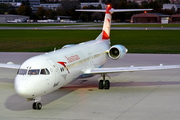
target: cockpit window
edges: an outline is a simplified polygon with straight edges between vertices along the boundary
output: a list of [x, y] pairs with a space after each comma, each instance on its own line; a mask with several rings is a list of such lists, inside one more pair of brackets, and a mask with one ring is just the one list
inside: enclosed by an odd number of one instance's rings
[[43, 75], [49, 75], [50, 73], [48, 69], [46, 67], [45, 69], [41, 69], [41, 70], [40, 74]]
[[40, 70], [38, 69], [32, 69], [28, 71], [28, 75], [38, 75]]
[[18, 72], [19, 75], [25, 75], [27, 73], [27, 69], [20, 69]]
[[32, 75], [40, 75], [38, 74], [45, 75], [49, 75], [50, 73], [48, 69], [46, 68], [42, 69], [41, 70], [39, 69], [29, 69], [31, 70], [23, 69], [19, 69], [18, 74], [21, 75], [27, 75], [25, 74]]

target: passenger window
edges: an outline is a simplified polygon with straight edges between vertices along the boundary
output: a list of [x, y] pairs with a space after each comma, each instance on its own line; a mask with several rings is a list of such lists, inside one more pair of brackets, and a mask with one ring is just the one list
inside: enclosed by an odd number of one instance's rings
[[40, 70], [38, 69], [33, 69], [28, 71], [28, 75], [38, 75]]
[[19, 69], [18, 74], [21, 75], [26, 75], [27, 71], [27, 69]]

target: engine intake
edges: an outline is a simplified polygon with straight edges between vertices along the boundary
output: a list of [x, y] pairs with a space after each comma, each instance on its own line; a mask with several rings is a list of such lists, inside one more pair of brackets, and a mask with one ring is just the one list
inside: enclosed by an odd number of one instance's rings
[[115, 60], [118, 59], [122, 58], [126, 53], [128, 50], [122, 45], [114, 45], [109, 49], [108, 54], [110, 58]]

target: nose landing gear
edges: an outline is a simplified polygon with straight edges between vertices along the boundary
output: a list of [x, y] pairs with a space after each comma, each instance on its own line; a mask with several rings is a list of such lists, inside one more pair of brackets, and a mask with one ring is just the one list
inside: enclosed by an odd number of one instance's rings
[[38, 97], [34, 99], [35, 101], [32, 106], [33, 109], [36, 110], [41, 110], [42, 108], [42, 104], [40, 103], [41, 99], [41, 97]]
[[34, 102], [32, 106], [33, 109], [36, 110], [41, 110], [42, 106], [43, 105], [39, 102]]

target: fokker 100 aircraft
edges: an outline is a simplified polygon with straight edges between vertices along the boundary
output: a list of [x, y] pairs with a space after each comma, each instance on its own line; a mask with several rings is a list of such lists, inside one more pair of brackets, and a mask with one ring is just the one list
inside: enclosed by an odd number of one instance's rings
[[107, 5], [106, 10], [76, 10], [78, 11], [105, 12], [104, 22], [102, 31], [96, 39], [86, 42], [81, 43], [74, 45], [66, 45], [61, 49], [40, 55], [30, 58], [21, 65], [13, 64], [0, 64], [0, 67], [18, 69], [18, 72], [14, 83], [14, 87], [17, 94], [29, 100], [34, 100], [32, 108], [39, 111], [42, 107], [41, 100], [41, 96], [50, 93], [75, 80], [86, 75], [92, 75], [99, 74], [102, 76], [102, 80], [99, 81], [99, 89], [110, 89], [110, 84], [109, 80], [106, 80], [106, 74], [110, 73], [123, 72], [141, 71], [146, 70], [169, 69], [176, 68], [180, 68], [180, 65], [172, 65], [162, 66], [164, 65], [156, 66], [134, 67], [128, 67], [106, 68], [101, 68], [106, 62], [109, 57], [114, 60], [122, 58], [128, 50], [122, 45], [116, 45], [110, 46], [110, 30], [112, 13], [115, 12], [139, 11], [146, 11], [152, 9], [114, 9], [109, 5]]

